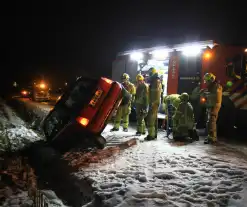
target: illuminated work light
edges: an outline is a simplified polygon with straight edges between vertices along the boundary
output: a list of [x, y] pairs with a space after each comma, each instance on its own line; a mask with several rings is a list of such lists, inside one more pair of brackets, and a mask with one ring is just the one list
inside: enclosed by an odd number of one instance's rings
[[135, 52], [130, 55], [131, 60], [139, 61], [143, 59], [143, 54], [139, 52]]
[[158, 60], [165, 60], [168, 56], [168, 51], [166, 50], [155, 50], [152, 52], [151, 53], [153, 57], [153, 59]]
[[198, 46], [190, 46], [183, 48], [182, 51], [185, 56], [196, 56], [201, 53], [201, 48]]

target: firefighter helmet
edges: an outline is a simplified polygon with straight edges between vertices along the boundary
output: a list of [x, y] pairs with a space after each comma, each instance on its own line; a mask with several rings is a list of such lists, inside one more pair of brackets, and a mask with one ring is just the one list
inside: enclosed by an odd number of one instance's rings
[[143, 81], [144, 79], [144, 78], [141, 74], [137, 74], [136, 79], [136, 81]]
[[129, 79], [129, 75], [127, 73], [123, 73], [122, 78], [121, 76], [122, 81], [128, 81]]
[[152, 67], [149, 69], [149, 76], [151, 76], [158, 73], [156, 69]]
[[216, 77], [214, 74], [210, 73], [206, 73], [204, 76], [204, 81], [206, 82], [210, 82], [208, 83], [213, 82], [214, 82], [216, 78]]
[[189, 101], [189, 97], [188, 93], [182, 93], [179, 97], [182, 102], [188, 102]]

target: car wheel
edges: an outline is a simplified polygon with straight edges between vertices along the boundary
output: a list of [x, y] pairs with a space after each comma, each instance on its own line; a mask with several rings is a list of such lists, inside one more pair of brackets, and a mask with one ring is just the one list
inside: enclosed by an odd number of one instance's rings
[[96, 147], [99, 149], [104, 149], [106, 145], [106, 140], [103, 136], [99, 135], [101, 136], [97, 136], [95, 137]]

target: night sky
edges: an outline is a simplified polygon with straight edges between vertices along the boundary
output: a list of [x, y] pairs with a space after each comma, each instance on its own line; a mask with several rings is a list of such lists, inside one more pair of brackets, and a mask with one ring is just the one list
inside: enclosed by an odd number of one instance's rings
[[97, 75], [111, 76], [111, 65], [117, 52], [124, 50], [169, 43], [179, 43], [190, 40], [204, 40], [213, 39], [225, 43], [247, 43], [246, 16], [244, 1], [206, 1], [202, 0], [152, 1], [134, 1], [75, 1], [71, 0], [63, 1], [40, 1], [9, 1], [8, 5], [2, 5], [1, 32], [1, 47], [3, 51], [3, 60], [1, 64], [1, 82], [8, 85], [12, 80], [27, 81], [39, 74], [44, 75], [51, 81], [58, 83], [75, 76], [87, 73]]

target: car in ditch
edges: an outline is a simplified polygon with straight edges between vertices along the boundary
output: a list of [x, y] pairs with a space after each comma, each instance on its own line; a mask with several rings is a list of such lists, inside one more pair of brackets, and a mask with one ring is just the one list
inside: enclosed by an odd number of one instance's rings
[[101, 134], [114, 112], [118, 107], [123, 99], [131, 99], [129, 94], [120, 83], [103, 77], [96, 79], [80, 77], [71, 85], [67, 89], [43, 121], [43, 130], [48, 142], [56, 146], [68, 147], [67, 143], [71, 143], [75, 141], [74, 139], [82, 141], [89, 148], [91, 147], [104, 148], [106, 143], [105, 138], [101, 136]]

